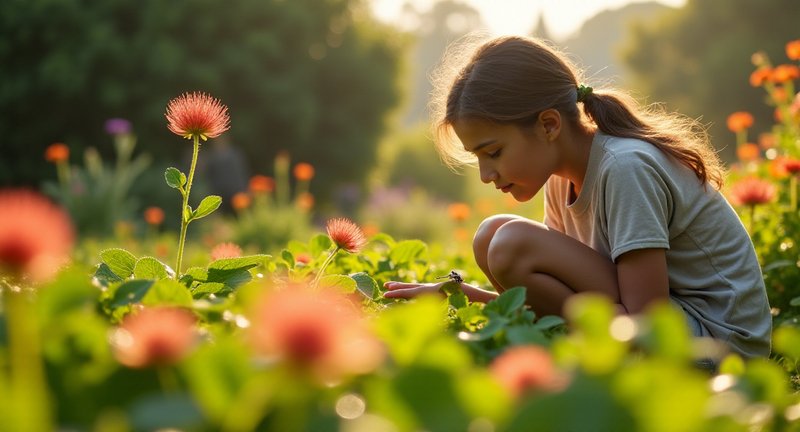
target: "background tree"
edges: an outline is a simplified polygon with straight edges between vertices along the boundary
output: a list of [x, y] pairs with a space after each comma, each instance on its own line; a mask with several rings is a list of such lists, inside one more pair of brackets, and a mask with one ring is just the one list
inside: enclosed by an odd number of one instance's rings
[[684, 7], [666, 12], [656, 24], [648, 27], [638, 25], [630, 38], [625, 60], [637, 80], [637, 85], [651, 102], [666, 101], [671, 108], [710, 124], [709, 132], [716, 147], [721, 150], [721, 156], [729, 161], [734, 159], [735, 147], [733, 137], [726, 129], [725, 120], [730, 113], [742, 110], [752, 112], [756, 119], [754, 131], [764, 131], [772, 125], [773, 110], [764, 104], [764, 89], [751, 87], [747, 79], [754, 69], [749, 56], [758, 51], [765, 51], [776, 64], [787, 60], [783, 49], [786, 42], [798, 37], [797, 0], [688, 0]]
[[317, 165], [316, 192], [325, 193], [342, 181], [360, 182], [375, 157], [375, 142], [382, 131], [385, 114], [397, 101], [398, 54], [403, 48], [394, 30], [375, 24], [361, 0], [261, 0], [164, 2], [157, 0], [111, 0], [100, 2], [45, 0], [11, 0], [0, 2], [0, 130], [0, 184], [38, 184], [43, 177], [54, 175], [42, 158], [45, 147], [56, 140], [69, 144], [76, 156], [87, 146], [97, 146], [103, 155], [112, 153], [102, 125], [110, 116], [131, 119], [138, 138], [138, 149], [155, 155], [160, 160], [178, 160], [187, 147], [169, 136], [163, 115], [167, 100], [185, 91], [206, 91], [229, 105], [232, 121], [230, 137], [234, 145], [243, 150], [253, 172], [269, 172], [274, 154], [287, 149], [294, 162], [305, 161]]

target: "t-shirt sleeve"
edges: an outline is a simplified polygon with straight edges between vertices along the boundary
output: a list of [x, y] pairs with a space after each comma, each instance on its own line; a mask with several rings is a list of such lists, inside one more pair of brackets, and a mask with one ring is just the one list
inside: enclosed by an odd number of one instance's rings
[[560, 232], [564, 232], [562, 210], [559, 206], [560, 201], [557, 197], [559, 188], [554, 183], [554, 179], [551, 178], [545, 185], [544, 206], [544, 224], [550, 228]]
[[603, 208], [607, 229], [611, 258], [615, 261], [620, 255], [633, 250], [653, 248], [669, 249], [669, 223], [672, 211], [672, 196], [666, 181], [653, 162], [647, 160], [635, 154], [627, 154], [611, 160], [603, 180], [604, 192]]

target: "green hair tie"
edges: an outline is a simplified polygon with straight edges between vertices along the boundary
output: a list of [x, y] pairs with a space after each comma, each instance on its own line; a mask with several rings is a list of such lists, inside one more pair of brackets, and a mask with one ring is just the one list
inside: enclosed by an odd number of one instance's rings
[[592, 94], [593, 89], [591, 87], [580, 84], [577, 88], [577, 102], [585, 102], [585, 101], [590, 94]]

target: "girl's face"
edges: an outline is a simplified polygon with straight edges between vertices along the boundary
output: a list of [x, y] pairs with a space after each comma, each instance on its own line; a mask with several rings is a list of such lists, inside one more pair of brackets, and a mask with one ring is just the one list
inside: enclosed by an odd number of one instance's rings
[[547, 180], [556, 170], [558, 161], [557, 146], [548, 137], [541, 121], [532, 127], [524, 130], [516, 125], [503, 124], [480, 120], [462, 120], [454, 124], [454, 130], [466, 150], [474, 154], [478, 160], [481, 180], [485, 183], [493, 183], [497, 189], [504, 193], [511, 193], [515, 200], [522, 202], [530, 200], [543, 186]]

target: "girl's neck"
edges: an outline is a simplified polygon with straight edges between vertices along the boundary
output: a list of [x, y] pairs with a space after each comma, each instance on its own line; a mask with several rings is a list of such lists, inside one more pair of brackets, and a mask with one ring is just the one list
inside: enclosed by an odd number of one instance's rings
[[565, 127], [561, 132], [558, 139], [558, 144], [562, 150], [562, 160], [561, 169], [554, 174], [564, 178], [572, 182], [572, 189], [576, 198], [580, 193], [584, 180], [588, 166], [592, 143], [595, 133], [595, 129], [582, 127], [574, 129]]

